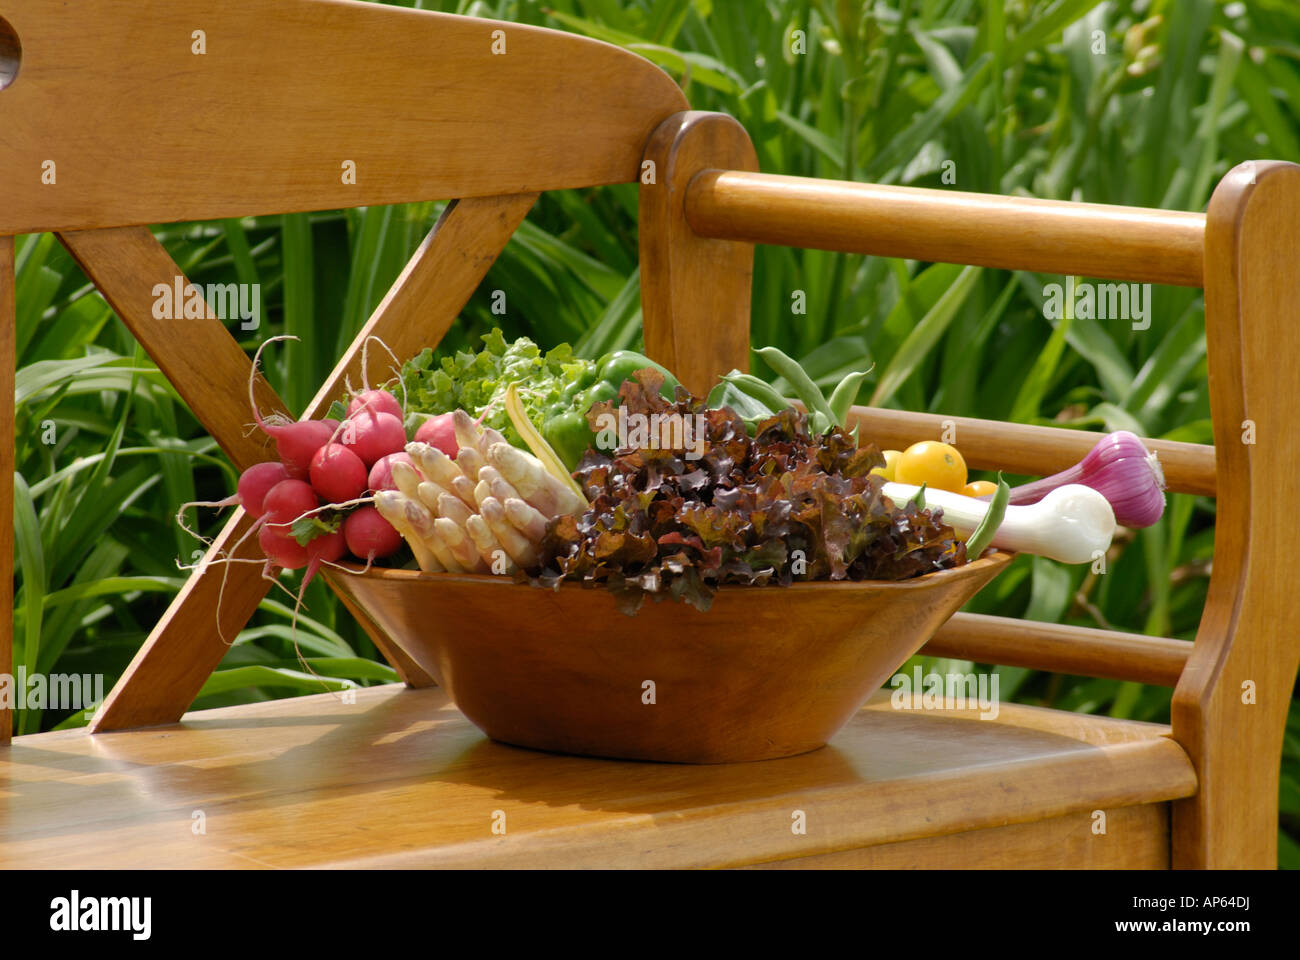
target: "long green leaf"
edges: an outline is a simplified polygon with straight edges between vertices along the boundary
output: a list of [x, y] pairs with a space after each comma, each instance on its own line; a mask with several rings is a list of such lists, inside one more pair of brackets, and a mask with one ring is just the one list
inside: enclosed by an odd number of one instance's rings
[[942, 335], [973, 288], [982, 268], [970, 266], [963, 269], [948, 289], [916, 326], [889, 362], [879, 380], [870, 401], [871, 406], [882, 406], [887, 404], [899, 387], [916, 369]]

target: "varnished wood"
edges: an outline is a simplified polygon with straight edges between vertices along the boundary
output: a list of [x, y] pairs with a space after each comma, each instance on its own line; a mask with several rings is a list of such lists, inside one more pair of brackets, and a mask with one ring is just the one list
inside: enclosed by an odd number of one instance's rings
[[[470, 296], [536, 198], [529, 194], [460, 201], [448, 208], [308, 408], [305, 417], [322, 416], [331, 401], [341, 395], [347, 378], [359, 384], [363, 338], [377, 335], [402, 358], [427, 345], [435, 345]], [[186, 710], [224, 654], [227, 642], [242, 628], [269, 587], [256, 565], [241, 563], [226, 567], [210, 563], [205, 572], [192, 574], [96, 714], [91, 727], [94, 732], [175, 721]], [[243, 521], [241, 512], [227, 524], [209, 552], [210, 558], [241, 535]], [[212, 394], [197, 401], [206, 405], [227, 405], [242, 410], [246, 403], [239, 395]], [[396, 655], [389, 660], [403, 678], [424, 685], [430, 678], [422, 671], [406, 674], [407, 658]], [[382, 350], [370, 350], [371, 374], [383, 379]], [[256, 557], [262, 555], [253, 540], [240, 555]], [[220, 594], [223, 630], [217, 631], [215, 610]], [[169, 349], [184, 351], [189, 348], [180, 340]], [[240, 352], [245, 379], [249, 359]], [[230, 369], [225, 379], [238, 379], [238, 370]], [[380, 638], [380, 652], [392, 651]], [[233, 357], [228, 367], [239, 366]]]
[[[238, 469], [276, 458], [274, 443], [259, 430], [250, 429], [254, 419], [248, 407], [247, 387], [251, 363], [226, 326], [205, 301], [203, 318], [185, 318], [179, 304], [174, 305], [175, 318], [156, 318], [154, 287], [160, 284], [174, 290], [178, 280], [188, 299], [191, 286], [181, 269], [146, 227], [121, 228], [59, 234], [60, 240], [174, 387], [200, 422]], [[263, 415], [288, 411], [259, 373], [254, 392]]]
[[[347, 0], [137, 0], [126, 9], [117, 0], [80, 0], [70, 5], [41, 0], [8, 0], [3, 11], [24, 47], [22, 71], [0, 100], [0, 235], [93, 228], [527, 192], [635, 181], [645, 141], [662, 120], [688, 106], [678, 86], [658, 67], [624, 49], [560, 31]], [[55, 161], [56, 184], [42, 183], [43, 163]], [[206, 54], [194, 53], [196, 29], [205, 33]], [[347, 162], [355, 164], [354, 184], [345, 180]]]
[[[13, 675], [13, 586], [14, 581], [13, 476], [15, 470], [14, 415], [16, 313], [15, 296], [15, 246], [12, 238], [0, 237], [0, 674]], [[13, 716], [8, 708], [0, 707], [0, 745], [8, 742], [11, 736]]]
[[339, 594], [340, 601], [349, 614], [357, 621], [374, 645], [394, 668], [403, 682], [415, 689], [436, 685], [435, 679], [406, 654], [402, 648], [391, 640], [385, 632], [381, 630], [366, 610], [355, 603], [345, 594]]
[[684, 213], [692, 229], [700, 236], [932, 261], [972, 264], [1007, 269], [1189, 286], [1201, 286], [1205, 216], [1194, 213], [794, 177], [738, 171], [721, 166], [702, 173], [690, 184]]
[[669, 600], [645, 603], [634, 617], [620, 613], [611, 592], [565, 583], [558, 591], [517, 584], [504, 577], [440, 574], [374, 568], [363, 573], [329, 572], [334, 588], [368, 613], [377, 627], [450, 692], [458, 707], [480, 728], [501, 742], [583, 755], [698, 763], [726, 763], [788, 756], [820, 747], [940, 625], [1011, 561], [1008, 554], [995, 554], [962, 566], [902, 582], [805, 582], [782, 588], [721, 587], [706, 613]]
[[1024, 666], [1061, 673], [1125, 680], [1172, 687], [1177, 684], [1193, 645], [1187, 641], [1122, 632], [957, 612], [922, 649], [922, 654], [1011, 666]]
[[[1205, 608], [1192, 656], [1174, 694], [1171, 711], [1174, 734], [1197, 765], [1203, 787], [1195, 797], [1174, 807], [1173, 836], [1175, 867], [1274, 867], [1277, 855], [1277, 800], [1282, 737], [1300, 660], [1294, 554], [1300, 535], [1300, 518], [1285, 507], [1300, 498], [1300, 434], [1294, 423], [1300, 353], [1294, 327], [1296, 305], [1300, 300], [1300, 271], [1293, 252], [1300, 247], [1300, 166], [1276, 161], [1238, 166], [1225, 177], [1212, 196], [1207, 212], [1205, 298], [1211, 410], [1217, 454], [1218, 488], [1214, 561]], [[1243, 422], [1255, 424], [1255, 443], [1244, 443]]]
[[[1095, 432], [860, 406], [853, 406], [846, 421], [860, 426], [860, 435], [884, 449], [904, 449], [913, 442], [951, 437], [971, 469], [995, 470], [1031, 476], [1047, 476], [1078, 463], [1102, 437]], [[1170, 491], [1215, 496], [1215, 448], [1207, 445], [1144, 438], [1143, 443], [1158, 456]]]
[[858, 848], [826, 854], [756, 864], [744, 869], [886, 869], [901, 870], [930, 868], [1035, 870], [1058, 869], [1168, 869], [1170, 864], [1169, 835], [1169, 803], [1158, 803], [1105, 810], [1105, 834], [1096, 831], [1101, 821], [1090, 812], [1039, 821]]
[[704, 238], [692, 231], [685, 221], [683, 205], [691, 179], [707, 165], [756, 171], [758, 161], [746, 131], [731, 117], [715, 113], [688, 111], [672, 116], [655, 130], [646, 147], [639, 198], [639, 231], [643, 325], [647, 355], [673, 370], [680, 382], [697, 395], [707, 394], [719, 376], [734, 368], [748, 370], [753, 244]]
[[[493, 743], [458, 713], [442, 688], [412, 690], [393, 685], [358, 691], [355, 704], [321, 695], [188, 714], [181, 725], [87, 737], [78, 730], [19, 738], [0, 760], [0, 867], [38, 863], [46, 867], [601, 867], [743, 866], [1046, 820], [1091, 820], [1094, 809], [1107, 812], [1112, 833], [1096, 842], [1132, 840], [1146, 850], [1153, 839], [1129, 835], [1125, 809], [1188, 795], [1197, 787], [1190, 763], [1162, 726], [1003, 704], [997, 720], [980, 720], [974, 711], [901, 711], [877, 697], [824, 748], [789, 759], [719, 766], [629, 763], [548, 754]], [[792, 832], [796, 809], [805, 812], [806, 834]], [[1041, 844], [1033, 830], [1026, 832], [1030, 855]], [[205, 833], [193, 832], [195, 810], [202, 813]], [[944, 855], [915, 865], [945, 866]]]

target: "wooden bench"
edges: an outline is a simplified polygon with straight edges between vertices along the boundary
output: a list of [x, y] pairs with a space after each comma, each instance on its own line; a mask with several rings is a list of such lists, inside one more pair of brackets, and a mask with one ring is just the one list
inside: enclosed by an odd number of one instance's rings
[[[747, 366], [753, 242], [1204, 287], [1215, 448], [1155, 441], [1173, 491], [1220, 494], [1210, 590], [1196, 643], [957, 614], [925, 653], [1172, 686], [1170, 727], [1003, 704], [996, 720], [957, 710], [898, 711], [879, 695], [823, 750], [784, 760], [713, 768], [627, 763], [537, 754], [487, 741], [358, 608], [353, 611], [407, 685], [366, 689], [351, 704], [327, 695], [182, 715], [267, 590], [252, 569], [233, 565], [218, 614], [219, 572], [193, 574], [86, 730], [22, 736], [0, 750], [0, 865], [137, 866], [372, 865], [886, 866], [919, 865], [1273, 867], [1281, 739], [1300, 652], [1300, 595], [1289, 585], [1300, 440], [1292, 415], [1300, 348], [1287, 320], [1300, 300], [1300, 167], [1279, 163], [1244, 164], [1224, 177], [1204, 215], [761, 175], [746, 132], [728, 116], [690, 112], [677, 86], [653, 65], [610, 45], [536, 28], [333, 0], [252, 0], [236, 6], [192, 0], [148, 0], [124, 13], [108, 0], [81, 0], [74, 12], [47, 0], [12, 0], [3, 13], [23, 46], [17, 78], [0, 99], [0, 397], [11, 403], [14, 359], [13, 234], [54, 231], [238, 468], [270, 457], [259, 438], [244, 436], [242, 396], [250, 362], [215, 315], [177, 328], [152, 316], [152, 288], [183, 274], [143, 224], [456, 197], [365, 327], [405, 356], [441, 338], [541, 191], [638, 181], [644, 330], [647, 351], [699, 392], [724, 370]], [[1075, 431], [957, 419], [958, 443], [971, 466], [1045, 475], [1076, 461], [1096, 437]], [[864, 434], [888, 448], [939, 435], [940, 417], [855, 407]], [[319, 415], [362, 366], [358, 338], [303, 415]], [[0, 673], [11, 661], [10, 606], [0, 609]], [[248, 527], [238, 514], [212, 547], [225, 551]], [[0, 419], [0, 451], [12, 466], [12, 410]], [[12, 530], [5, 525], [0, 562], [11, 577]], [[262, 408], [284, 409], [265, 382], [258, 383]], [[40, 183], [45, 161], [57, 162], [57, 186]], [[193, 31], [204, 30], [206, 54], [193, 53]], [[1247, 419], [1258, 441], [1242, 443]]]

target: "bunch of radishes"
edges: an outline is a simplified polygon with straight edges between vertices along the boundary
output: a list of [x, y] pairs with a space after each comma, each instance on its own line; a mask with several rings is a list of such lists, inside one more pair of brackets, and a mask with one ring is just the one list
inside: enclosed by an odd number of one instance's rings
[[[256, 425], [275, 441], [279, 460], [252, 465], [240, 475], [235, 496], [211, 506], [241, 505], [253, 520], [258, 542], [267, 559], [267, 574], [272, 566], [290, 570], [305, 568], [304, 589], [323, 564], [338, 562], [349, 554], [366, 563], [391, 556], [403, 547], [403, 538], [372, 504], [374, 492], [397, 489], [391, 474], [394, 462], [411, 462], [405, 450], [407, 439], [402, 406], [392, 392], [366, 387], [350, 396], [345, 418], [293, 421], [277, 414], [264, 419], [257, 407], [253, 387], [262, 349], [279, 337], [269, 339], [257, 350], [249, 380], [250, 405]], [[415, 437], [456, 455], [456, 441], [450, 413], [425, 420]], [[316, 520], [315, 530], [300, 524]], [[301, 543], [295, 525], [306, 541]], [[329, 512], [329, 523], [321, 517]]]

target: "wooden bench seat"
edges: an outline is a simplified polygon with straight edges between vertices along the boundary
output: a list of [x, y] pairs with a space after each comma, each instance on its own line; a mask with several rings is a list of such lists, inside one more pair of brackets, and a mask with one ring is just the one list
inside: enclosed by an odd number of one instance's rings
[[[1192, 764], [1164, 726], [1003, 704], [996, 720], [979, 719], [978, 710], [894, 710], [886, 691], [876, 696], [827, 747], [798, 757], [750, 764], [701, 766], [623, 762], [545, 754], [492, 742], [471, 725], [438, 688], [412, 689], [394, 685], [358, 690], [354, 704], [326, 694], [186, 714], [180, 724], [90, 736], [79, 730], [19, 737], [0, 757], [0, 867], [458, 867], [953, 866], [1023, 866], [1064, 865], [1149, 867], [1169, 865], [1168, 800], [1193, 795], [1197, 783]], [[1094, 834], [1095, 809], [1106, 813], [1106, 834]], [[806, 817], [806, 834], [792, 830], [797, 809]], [[505, 834], [491, 831], [504, 813]]]

